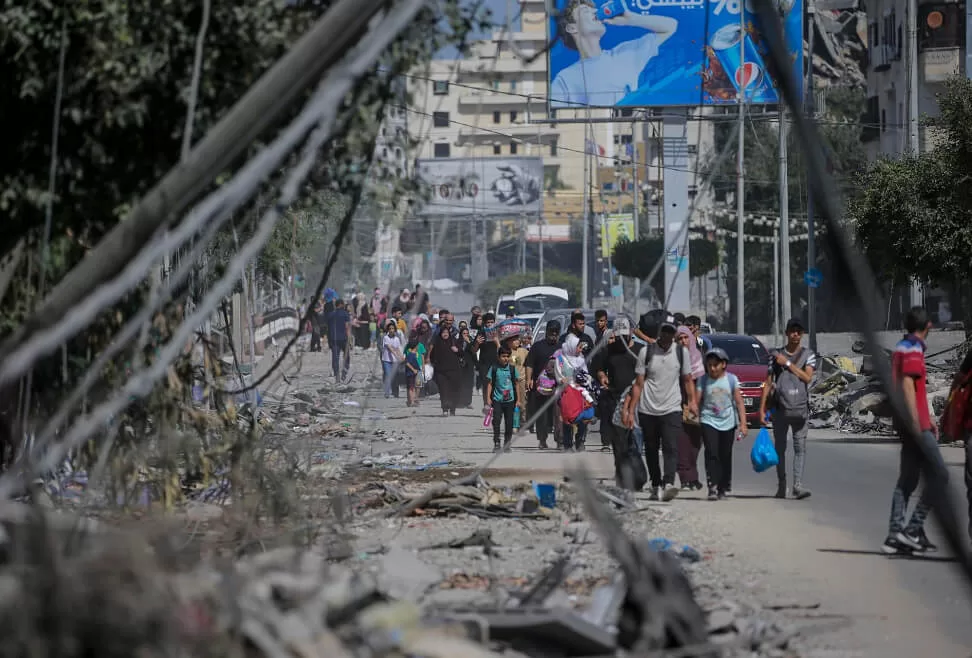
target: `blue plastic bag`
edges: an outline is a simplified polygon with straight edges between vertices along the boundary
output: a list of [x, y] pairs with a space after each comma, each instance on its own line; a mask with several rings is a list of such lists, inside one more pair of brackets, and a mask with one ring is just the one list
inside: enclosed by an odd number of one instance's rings
[[770, 468], [779, 464], [779, 458], [773, 441], [767, 428], [762, 428], [757, 435], [750, 454], [753, 469], [757, 472], [763, 472]]

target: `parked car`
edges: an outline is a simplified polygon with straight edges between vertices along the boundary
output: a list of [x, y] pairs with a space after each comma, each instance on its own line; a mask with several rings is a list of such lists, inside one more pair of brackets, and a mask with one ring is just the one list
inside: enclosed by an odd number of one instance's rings
[[[572, 313], [578, 309], [567, 308], [565, 309], [554, 309], [545, 311], [534, 326], [533, 337], [534, 342], [544, 339], [547, 323], [552, 320], [557, 320], [561, 326], [561, 332], [564, 333], [568, 330]], [[586, 322], [585, 331], [593, 340], [595, 339], [594, 324], [594, 319], [595, 309], [580, 309], [584, 313]], [[614, 321], [618, 314], [612, 311], [608, 311], [608, 328], [612, 329], [614, 325]], [[625, 314], [621, 314], [622, 317], [626, 317], [631, 323], [631, 319]]]
[[747, 414], [747, 422], [753, 427], [758, 427], [759, 415], [759, 403], [767, 374], [770, 358], [768, 350], [756, 337], [746, 335], [723, 333], [712, 333], [705, 336], [712, 347], [719, 347], [726, 351], [730, 359], [728, 370], [738, 378]]

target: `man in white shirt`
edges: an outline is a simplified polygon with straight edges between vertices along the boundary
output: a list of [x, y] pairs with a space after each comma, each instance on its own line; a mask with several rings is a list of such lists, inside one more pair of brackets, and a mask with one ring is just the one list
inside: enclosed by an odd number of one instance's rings
[[[645, 348], [635, 368], [636, 378], [622, 414], [622, 423], [629, 428], [640, 425], [644, 438], [645, 456], [652, 487], [652, 499], [672, 500], [679, 492], [674, 483], [677, 472], [678, 442], [682, 429], [682, 411], [683, 401], [694, 414], [699, 413], [695, 401], [695, 389], [688, 349], [675, 343], [676, 328], [673, 317], [669, 316], [661, 324], [656, 341]], [[664, 468], [660, 468], [658, 454], [660, 448], [663, 456]]]
[[[551, 107], [562, 107], [583, 105], [612, 106], [638, 87], [639, 76], [651, 58], [657, 55], [659, 46], [676, 31], [678, 23], [674, 18], [641, 14], [628, 11], [602, 21], [596, 14], [596, 8], [592, 0], [570, 0], [558, 20], [558, 33], [565, 46], [579, 53], [580, 59], [560, 71], [551, 84]], [[638, 27], [650, 31], [642, 37], [624, 42], [610, 49], [602, 49], [600, 41], [606, 30], [605, 24]]]

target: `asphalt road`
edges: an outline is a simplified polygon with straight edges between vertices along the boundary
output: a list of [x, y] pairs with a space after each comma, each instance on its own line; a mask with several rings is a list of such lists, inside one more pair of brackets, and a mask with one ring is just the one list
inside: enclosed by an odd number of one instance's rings
[[[891, 494], [897, 474], [899, 447], [896, 442], [816, 430], [810, 436], [805, 482], [813, 491], [813, 497], [804, 501], [768, 499], [775, 491], [775, 472], [756, 474], [749, 465], [748, 454], [755, 432], [736, 447], [734, 493], [742, 500], [732, 505], [741, 516], [761, 518], [750, 539], [762, 538], [761, 543], [779, 542], [775, 562], [827, 602], [825, 606], [839, 611], [854, 625], [865, 656], [880, 649], [886, 655], [972, 656], [972, 591], [947, 550], [936, 523], [928, 523], [929, 537], [943, 547], [935, 557], [915, 559], [888, 558], [879, 549], [886, 534]], [[942, 448], [949, 468], [954, 499], [964, 519], [966, 511], [962, 470], [964, 451], [956, 448]], [[740, 527], [752, 526], [740, 517]]]

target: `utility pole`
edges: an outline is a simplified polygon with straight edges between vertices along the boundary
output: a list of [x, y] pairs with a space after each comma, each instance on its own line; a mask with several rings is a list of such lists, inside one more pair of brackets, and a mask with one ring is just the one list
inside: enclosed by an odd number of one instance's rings
[[[745, 131], [744, 127], [746, 79], [736, 80], [739, 85], [739, 91], [737, 95], [738, 109], [737, 181], [737, 262], [736, 293], [737, 333], [745, 334], [744, 253], [744, 140]], [[740, 2], [740, 64], [741, 70], [745, 70], [746, 45], [745, 18], [745, 4]]]
[[540, 285], [545, 285], [544, 276], [544, 248], [543, 225], [544, 221], [542, 217], [538, 217], [539, 250], [539, 281]]
[[779, 248], [780, 274], [778, 278], [780, 285], [780, 293], [779, 304], [783, 318], [788, 318], [792, 311], [791, 288], [790, 251], [788, 208], [789, 201], [788, 194], [788, 127], [786, 122], [785, 107], [781, 102], [779, 108], [779, 195], [780, 213], [779, 236]]
[[589, 223], [590, 219], [589, 208], [590, 203], [589, 170], [590, 165], [589, 160], [592, 147], [590, 136], [591, 132], [589, 122], [585, 127], [585, 150], [583, 172], [583, 207], [582, 248], [582, 295], [581, 306], [585, 308], [588, 306], [589, 294], [589, 246], [590, 238]]
[[[919, 108], [918, 99], [919, 70], [918, 65], [917, 36], [917, 0], [908, 0], [906, 15], [908, 39], [907, 53], [908, 57], [908, 123], [909, 149], [916, 157], [920, 152], [918, 117]], [[923, 292], [921, 282], [915, 278], [911, 283], [910, 296], [910, 306], [923, 306]]]
[[[815, 113], [814, 102], [813, 63], [812, 56], [814, 49], [814, 25], [815, 9], [814, 0], [809, 0], [807, 4], [807, 14], [808, 20], [804, 22], [808, 26], [809, 34], [809, 53], [805, 97], [805, 109], [809, 120], [813, 122]], [[816, 259], [815, 236], [814, 205], [812, 186], [808, 180], [807, 191], [807, 228], [808, 232], [807, 253], [807, 270], [814, 269]], [[812, 351], [817, 351], [816, 326], [816, 289], [808, 285], [808, 320], [809, 347]]]
[[773, 241], [773, 270], [774, 274], [773, 289], [773, 333], [778, 336], [780, 332], [780, 296], [781, 260], [780, 256], [781, 244], [781, 233], [783, 224], [781, 219], [781, 224], [774, 230]]
[[[637, 122], [632, 121], [632, 188], [634, 205], [632, 214], [633, 220], [633, 241], [639, 240], [639, 209], [641, 198], [641, 193], [639, 183], [638, 170], [640, 162], [638, 150], [637, 131]], [[638, 304], [640, 297], [641, 279], [638, 277], [634, 277], [634, 312], [637, 317], [638, 314]]]

